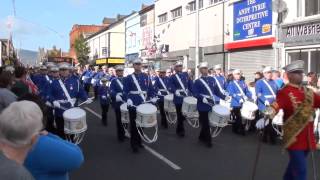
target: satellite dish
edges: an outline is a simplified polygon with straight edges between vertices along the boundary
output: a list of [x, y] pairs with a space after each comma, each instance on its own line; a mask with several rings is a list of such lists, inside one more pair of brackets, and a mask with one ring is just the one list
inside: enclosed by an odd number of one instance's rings
[[273, 0], [272, 5], [272, 9], [274, 12], [281, 13], [287, 10], [287, 4], [282, 0]]

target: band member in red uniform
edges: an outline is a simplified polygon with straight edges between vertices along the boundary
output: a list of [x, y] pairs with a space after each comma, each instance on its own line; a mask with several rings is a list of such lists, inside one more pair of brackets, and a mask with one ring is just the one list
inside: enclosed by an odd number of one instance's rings
[[279, 91], [275, 102], [270, 107], [266, 109], [266, 113], [271, 119], [281, 109], [283, 109], [284, 115], [283, 119], [284, 121], [283, 130], [284, 134], [283, 136], [284, 148], [287, 149], [289, 156], [289, 163], [286, 171], [284, 175], [284, 180], [307, 180], [307, 157], [310, 151], [316, 150], [315, 136], [313, 130], [313, 116], [315, 108], [320, 108], [320, 96], [316, 94], [309, 88], [302, 86], [304, 62], [300, 60], [297, 60], [283, 68], [288, 74], [289, 83]]

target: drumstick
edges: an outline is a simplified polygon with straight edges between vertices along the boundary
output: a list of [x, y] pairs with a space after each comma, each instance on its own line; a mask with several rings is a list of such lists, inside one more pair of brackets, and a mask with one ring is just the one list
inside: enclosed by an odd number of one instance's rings
[[85, 101], [78, 105], [78, 107], [79, 107], [84, 104], [91, 100], [91, 101], [95, 98], [93, 97], [91, 98], [89, 98]]

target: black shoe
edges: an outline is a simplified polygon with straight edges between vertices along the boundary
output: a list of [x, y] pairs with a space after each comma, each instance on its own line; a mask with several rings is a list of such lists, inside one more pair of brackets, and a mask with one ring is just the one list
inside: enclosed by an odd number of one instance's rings
[[107, 125], [107, 121], [106, 120], [102, 120], [102, 125], [106, 127]]
[[183, 131], [179, 131], [181, 132], [177, 132], [177, 135], [180, 137], [184, 137], [185, 136], [185, 132]]
[[144, 148], [143, 144], [139, 143], [141, 144], [138, 144], [138, 147], [144, 149]]
[[139, 153], [139, 149], [137, 147], [133, 147], [135, 148], [132, 148], [132, 152], [136, 154], [137, 153]]
[[206, 146], [209, 148], [213, 147], [212, 146], [212, 142], [206, 142]]

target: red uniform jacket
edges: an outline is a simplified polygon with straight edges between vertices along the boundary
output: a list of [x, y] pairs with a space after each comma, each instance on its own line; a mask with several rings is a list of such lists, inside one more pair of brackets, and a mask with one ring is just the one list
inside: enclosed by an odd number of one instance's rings
[[[305, 97], [303, 87], [300, 87], [296, 85], [291, 84], [287, 84], [284, 88], [279, 91], [277, 95], [276, 106], [274, 106], [277, 113], [279, 109], [283, 109], [284, 113], [284, 118], [283, 116], [284, 123], [294, 112], [294, 107], [299, 105], [299, 104], [303, 102]], [[307, 150], [311, 148], [313, 151], [316, 147], [315, 136], [314, 137], [313, 126], [313, 122], [309, 122], [309, 123], [304, 129], [296, 138], [297, 139], [295, 143], [288, 147], [288, 150]], [[315, 94], [314, 95], [314, 102], [313, 107], [315, 108], [319, 108], [320, 106], [320, 96]], [[309, 141], [310, 143], [310, 148], [309, 145]], [[308, 137], [309, 135], [310, 133], [310, 137]]]

